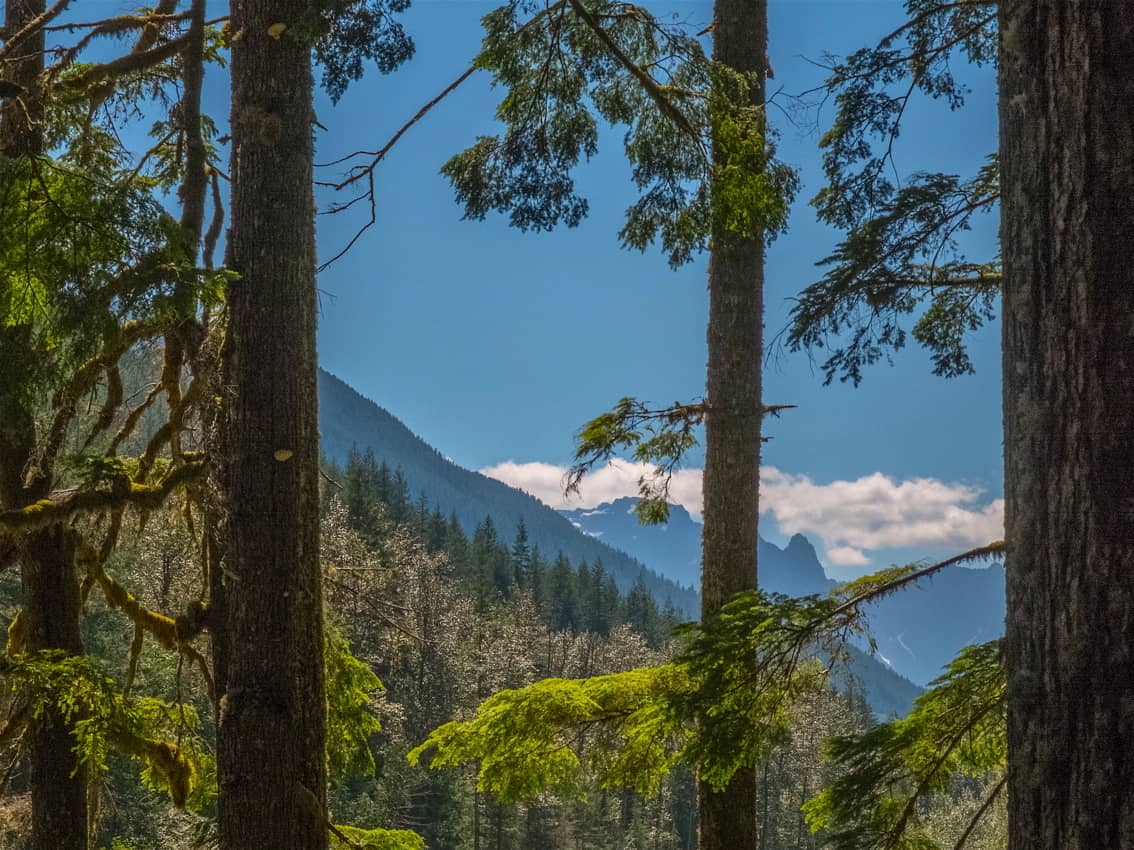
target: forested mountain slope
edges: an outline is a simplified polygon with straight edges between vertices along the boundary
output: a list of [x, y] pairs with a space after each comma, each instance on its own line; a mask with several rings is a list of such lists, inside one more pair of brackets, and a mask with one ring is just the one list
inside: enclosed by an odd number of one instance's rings
[[454, 514], [469, 536], [490, 515], [502, 536], [509, 539], [522, 518], [531, 544], [550, 557], [561, 551], [573, 562], [600, 560], [623, 592], [627, 592], [640, 577], [660, 604], [667, 599], [691, 617], [699, 608], [695, 591], [661, 576], [631, 556], [575, 529], [567, 519], [527, 494], [452, 463], [409, 430], [402, 422], [331, 374], [321, 370], [319, 380], [322, 450], [327, 459], [344, 464], [352, 448], [373, 450], [375, 459], [403, 472], [413, 497], [424, 493], [431, 507], [438, 506], [445, 515]]
[[[372, 451], [376, 461], [402, 471], [411, 494], [424, 494], [429, 507], [454, 515], [470, 538], [488, 515], [503, 539], [508, 540], [522, 518], [526, 527], [529, 543], [550, 558], [562, 551], [573, 563], [600, 561], [624, 594], [641, 578], [660, 606], [668, 599], [689, 617], [694, 617], [699, 609], [697, 593], [689, 585], [697, 581], [699, 528], [680, 507], [676, 509], [670, 524], [683, 539], [669, 551], [694, 560], [693, 570], [666, 576], [652, 569], [655, 550], [647, 548], [635, 558], [616, 547], [627, 545], [620, 537], [609, 544], [595, 536], [581, 532], [571, 520], [525, 493], [454, 464], [410, 431], [397, 418], [331, 374], [320, 371], [320, 418], [323, 452], [332, 461], [343, 465], [353, 449]], [[795, 595], [817, 592], [813, 584], [827, 581], [809, 543], [801, 536], [784, 550], [761, 540], [761, 557], [771, 579], [769, 589]], [[906, 713], [921, 689], [873, 658], [852, 649], [854, 671], [872, 708], [881, 716]], [[654, 529], [642, 529], [645, 538], [664, 533]], [[660, 559], [657, 568], [667, 569], [670, 561]], [[810, 551], [810, 562], [799, 555]], [[672, 523], [684, 514], [684, 522]]]

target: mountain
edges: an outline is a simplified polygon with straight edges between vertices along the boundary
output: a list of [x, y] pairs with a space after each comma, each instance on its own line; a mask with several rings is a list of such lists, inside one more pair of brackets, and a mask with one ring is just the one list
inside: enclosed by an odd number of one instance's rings
[[[995, 565], [985, 569], [950, 567], [918, 586], [886, 598], [867, 609], [868, 620], [877, 645], [877, 656], [899, 673], [923, 684], [935, 678], [963, 645], [995, 639], [1003, 633], [1005, 604], [1003, 567]], [[660, 573], [681, 582], [696, 582], [699, 571], [700, 526], [681, 506], [671, 506], [669, 522], [661, 526], [641, 526], [633, 513], [635, 499], [626, 498], [591, 509], [562, 512], [580, 530], [626, 551]], [[759, 553], [759, 580], [763, 589], [794, 596], [825, 593], [836, 583], [827, 577], [813, 546], [804, 536], [796, 534], [783, 550], [761, 538]]]
[[[600, 560], [624, 593], [641, 577], [657, 601], [670, 600], [691, 619], [699, 616], [699, 597], [692, 585], [699, 583], [699, 526], [680, 506], [674, 508], [668, 527], [673, 533], [666, 546], [665, 532], [657, 527], [642, 527], [638, 537], [641, 552], [631, 557], [637, 524], [631, 513], [633, 500], [619, 500], [603, 528], [612, 534], [607, 540], [598, 524], [603, 514], [592, 512], [586, 534], [577, 527], [578, 521], [553, 510], [527, 494], [452, 463], [409, 430], [402, 422], [337, 378], [321, 370], [319, 377], [321, 446], [325, 457], [342, 464], [353, 449], [374, 451], [375, 459], [403, 472], [412, 493], [421, 492], [446, 515], [453, 513], [469, 535], [489, 514], [505, 536], [523, 519], [532, 543], [549, 556], [561, 551], [575, 562]], [[875, 712], [882, 716], [906, 714], [921, 689], [868, 655], [852, 648], [851, 670]], [[775, 590], [804, 593], [796, 588], [826, 581], [812, 546], [801, 536], [783, 550], [761, 540], [761, 556], [767, 576], [777, 576]], [[686, 563], [681, 568], [675, 559], [663, 557], [669, 552]], [[617, 521], [619, 512], [628, 522]]]
[[319, 376], [319, 415], [322, 454], [342, 465], [352, 449], [372, 450], [377, 461], [402, 470], [412, 494], [423, 493], [431, 505], [437, 505], [446, 516], [453, 513], [469, 536], [490, 515], [505, 540], [509, 539], [522, 517], [531, 543], [551, 558], [561, 551], [574, 562], [601, 560], [621, 591], [627, 592], [640, 577], [659, 604], [668, 599], [690, 618], [699, 612], [699, 598], [691, 586], [662, 576], [633, 557], [592, 536], [580, 533], [566, 518], [529, 495], [453, 463], [409, 430], [402, 422], [334, 376], [321, 370]]
[[[663, 575], [681, 583], [696, 586], [700, 580], [700, 541], [701, 527], [681, 505], [671, 505], [669, 520], [665, 525], [643, 526], [637, 520], [634, 510], [637, 500], [630, 496], [595, 508], [560, 511], [577, 529], [629, 553]], [[759, 544], [760, 584], [767, 590], [793, 596], [800, 596], [826, 592], [834, 583], [826, 577], [813, 546], [803, 535], [795, 535], [784, 550], [761, 538]]]

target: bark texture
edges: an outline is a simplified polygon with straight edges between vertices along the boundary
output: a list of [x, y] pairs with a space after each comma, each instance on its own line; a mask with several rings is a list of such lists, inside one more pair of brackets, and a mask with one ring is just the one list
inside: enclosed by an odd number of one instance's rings
[[[44, 107], [37, 80], [44, 67], [45, 36], [42, 30], [34, 30], [16, 44], [10, 56], [0, 67], [0, 79], [16, 87], [11, 95], [0, 98], [0, 149], [7, 156], [39, 155], [43, 150], [43, 129]], [[26, 26], [44, 13], [46, 6], [45, 0], [8, 0], [5, 4], [5, 31], [11, 36], [23, 32]]]
[[[32, 847], [36, 850], [87, 850], [89, 834], [86, 775], [75, 754], [71, 730], [57, 713], [50, 712], [32, 728], [28, 750], [32, 804]], [[81, 655], [79, 583], [74, 568], [74, 535], [69, 529], [57, 525], [25, 536], [17, 545], [27, 639], [25, 651], [58, 650]], [[28, 472], [36, 467], [35, 395], [26, 384], [27, 367], [43, 354], [35, 350], [33, 329], [28, 325], [13, 325], [0, 318], [0, 509], [20, 508], [47, 496], [53, 482], [49, 477]], [[44, 67], [44, 34], [35, 30], [20, 41], [0, 69], [0, 79], [18, 87], [20, 93], [0, 100], [0, 151], [7, 157], [40, 156], [44, 147], [44, 108], [37, 80]], [[9, 0], [5, 5], [5, 31], [10, 34], [20, 33], [45, 11], [45, 0]]]
[[[703, 481], [704, 523], [702, 534], [702, 617], [711, 616], [735, 593], [756, 587], [758, 496], [762, 400], [761, 395], [764, 247], [762, 238], [744, 238], [715, 229], [709, 271], [708, 363], [706, 396], [709, 408], [705, 429], [706, 451]], [[767, 33], [766, 0], [716, 0], [713, 59], [734, 70], [751, 74], [756, 84], [750, 94], [755, 102], [763, 102]], [[757, 845], [756, 818], [756, 770], [739, 770], [727, 788], [718, 794], [704, 783], [699, 783], [700, 843], [701, 850], [753, 850]], [[719, 160], [721, 153], [715, 146], [713, 155]]]
[[224, 692], [220, 702], [218, 743], [219, 821], [222, 850], [322, 850], [327, 847], [323, 613], [318, 556], [318, 453], [315, 338], [316, 316], [311, 69], [309, 45], [298, 35], [312, 4], [306, 0], [233, 0], [231, 29], [242, 34], [232, 44], [232, 228], [229, 240], [230, 267], [241, 275], [228, 292], [229, 325], [223, 364], [224, 408], [221, 414], [221, 493], [228, 517], [223, 536], [221, 641], [215, 658]]
[[1134, 111], [1134, 16], [1128, 3], [1119, 1], [1018, 0], [1000, 5], [1002, 216], [1006, 535], [1012, 547], [1007, 570], [1008, 613], [1005, 663], [1008, 676], [1010, 850], [1085, 850], [1134, 848], [1134, 512]]

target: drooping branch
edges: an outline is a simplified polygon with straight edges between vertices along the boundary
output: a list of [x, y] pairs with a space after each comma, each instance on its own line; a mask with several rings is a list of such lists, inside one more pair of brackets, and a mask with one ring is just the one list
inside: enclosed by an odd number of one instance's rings
[[[610, 462], [620, 451], [628, 451], [636, 462], [652, 464], [655, 468], [652, 476], [642, 476], [639, 480], [640, 497], [635, 507], [639, 520], [647, 524], [663, 523], [668, 517], [669, 485], [685, 454], [697, 444], [696, 428], [702, 424], [707, 416], [727, 416], [729, 411], [714, 410], [708, 401], [685, 403], [676, 402], [670, 407], [654, 408], [636, 399], [627, 397], [620, 400], [612, 409], [587, 422], [575, 436], [576, 446], [574, 461], [567, 474], [564, 487], [566, 494], [577, 493], [584, 475], [601, 463]], [[792, 404], [763, 405], [760, 414], [776, 416], [784, 410], [795, 408]]]
[[106, 81], [111, 81], [122, 77], [160, 64], [172, 58], [184, 49], [191, 39], [186, 35], [170, 41], [152, 49], [137, 53], [133, 52], [101, 64], [92, 66], [81, 73], [61, 80], [57, 84], [62, 90], [72, 92], [81, 92]]
[[183, 484], [201, 478], [205, 471], [205, 459], [190, 459], [173, 469], [159, 482], [153, 485], [137, 484], [127, 479], [113, 482], [110, 486], [71, 492], [56, 498], [43, 499], [21, 508], [0, 511], [0, 530], [25, 532], [44, 528], [67, 521], [73, 517], [126, 506], [150, 510], [160, 507], [168, 496]]
[[198, 667], [210, 697], [215, 697], [214, 683], [206, 661], [201, 653], [190, 642], [205, 630], [208, 613], [203, 603], [193, 603], [184, 616], [173, 618], [147, 608], [132, 594], [105, 571], [97, 553], [85, 544], [78, 547], [75, 557], [76, 568], [93, 582], [98, 584], [111, 608], [121, 610], [134, 625], [136, 630], [131, 650], [130, 663], [127, 679], [127, 690], [132, 681], [142, 643], [139, 633], [150, 634], [164, 649], [180, 652]]

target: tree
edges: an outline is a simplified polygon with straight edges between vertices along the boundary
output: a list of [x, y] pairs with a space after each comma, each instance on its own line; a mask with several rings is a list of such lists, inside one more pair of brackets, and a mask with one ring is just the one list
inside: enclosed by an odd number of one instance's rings
[[[795, 305], [785, 339], [791, 349], [830, 350], [822, 366], [826, 380], [861, 382], [864, 368], [904, 346], [909, 334], [932, 354], [935, 375], [955, 376], [973, 372], [964, 337], [993, 318], [1001, 281], [999, 257], [967, 257], [957, 239], [984, 215], [996, 212], [1000, 194], [999, 166], [996, 153], [971, 177], [940, 173], [914, 173], [902, 181], [890, 180], [898, 137], [911, 100], [920, 94], [943, 100], [954, 110], [963, 106], [969, 89], [953, 73], [956, 58], [980, 65], [997, 61], [996, 3], [909, 0], [906, 21], [878, 42], [828, 66], [830, 75], [818, 91], [833, 99], [837, 110], [831, 126], [820, 138], [827, 183], [811, 201], [821, 221], [848, 232], [844, 241], [820, 264], [829, 268], [821, 280], [805, 288]], [[918, 315], [908, 334], [904, 324], [911, 315]]]
[[[762, 396], [764, 237], [762, 222], [738, 228], [728, 198], [730, 173], [740, 168], [763, 170], [763, 149], [753, 157], [750, 146], [738, 145], [730, 137], [731, 121], [718, 121], [713, 137], [714, 203], [709, 280], [708, 356], [705, 405], [705, 461], [703, 477], [704, 521], [702, 532], [701, 619], [712, 618], [733, 595], [757, 587], [759, 470], [763, 400]], [[767, 38], [766, 1], [716, 0], [714, 6], [713, 59], [729, 72], [716, 85], [736, 88], [723, 95], [736, 106], [753, 106], [761, 109], [758, 120], [763, 123]], [[755, 765], [740, 768], [724, 789], [699, 784], [700, 840], [701, 850], [753, 850], [757, 847]]]
[[[411, 56], [414, 47], [392, 15], [409, 5], [403, 0], [232, 0], [230, 21], [232, 62], [232, 220], [226, 265], [240, 278], [228, 291], [228, 325], [222, 363], [223, 407], [219, 417], [219, 460], [216, 477], [225, 514], [221, 547], [224, 567], [212, 571], [212, 594], [220, 612], [213, 657], [221, 690], [218, 736], [219, 820], [222, 848], [283, 847], [326, 848], [328, 843], [322, 588], [319, 565], [319, 497], [313, 152], [312, 51], [324, 68], [323, 84], [335, 99], [363, 72], [363, 59], [372, 59], [386, 73]], [[399, 501], [389, 506], [395, 520], [406, 517], [406, 481], [399, 471], [392, 483]]]
[[1009, 848], [1134, 847], [1134, 800], [1125, 792], [1134, 777], [1134, 754], [1125, 743], [1133, 735], [1134, 651], [1128, 629], [1134, 606], [1134, 499], [1134, 472], [1128, 436], [1134, 431], [1134, 247], [1128, 237], [1132, 222], [1134, 119], [1121, 105], [1134, 98], [1134, 25], [1124, 4], [1030, 2], [1001, 3], [1000, 152], [1002, 190], [1003, 320], [1006, 536], [1011, 548], [1007, 564], [1007, 628], [1004, 658], [1008, 685]]
[[[86, 773], [74, 751], [70, 726], [59, 711], [52, 711], [32, 732], [29, 752], [33, 845], [38, 850], [87, 850]], [[34, 532], [19, 551], [28, 651], [59, 650], [69, 655], [81, 655], [79, 581], [74, 568], [75, 534], [61, 525]], [[9, 304], [0, 318], [0, 359], [4, 364], [0, 389], [0, 509], [17, 509], [47, 496], [53, 482], [51, 476], [34, 476], [30, 488], [24, 474], [36, 453], [34, 409], [26, 373], [36, 358], [32, 323], [20, 322]], [[6, 158], [30, 160], [44, 152], [44, 95], [39, 78], [44, 68], [44, 33], [38, 28], [23, 43], [21, 59], [5, 63], [4, 79], [22, 89], [24, 96], [4, 98], [0, 112], [0, 152]], [[21, 32], [46, 12], [45, 0], [8, 0], [4, 25], [8, 32]], [[5, 301], [15, 298], [13, 290], [0, 295]], [[5, 281], [5, 288], [19, 286], [15, 281]]]
[[220, 604], [213, 655], [220, 695], [218, 736], [219, 830], [222, 849], [301, 847], [313, 850], [327, 847], [323, 607], [319, 559], [319, 492], [315, 325], [316, 316], [311, 45], [303, 31], [315, 5], [307, 0], [233, 0], [230, 27], [242, 37], [232, 40], [232, 220], [226, 265], [240, 277], [228, 292], [228, 326], [221, 375], [226, 394], [220, 417], [218, 480], [224, 510], [223, 563], [213, 575], [214, 604]]
[[[11, 202], [4, 207], [3, 290], [0, 294], [0, 359], [6, 364], [0, 383], [0, 502], [5, 552], [20, 561], [24, 603], [11, 628], [8, 652], [14, 664], [48, 664], [50, 676], [77, 676], [70, 694], [60, 687], [36, 717], [16, 718], [10, 733], [29, 724], [34, 846], [85, 849], [93, 823], [86, 783], [101, 766], [82, 743], [83, 728], [97, 728], [91, 710], [127, 724], [130, 706], [96, 686], [83, 697], [81, 677], [95, 674], [80, 656], [80, 573], [85, 586], [100, 586], [113, 606], [130, 596], [103, 571], [129, 505], [154, 509], [180, 483], [195, 476], [202, 465], [182, 452], [178, 433], [194, 402], [180, 394], [180, 368], [196, 358], [207, 334], [194, 315], [203, 275], [194, 265], [204, 217], [205, 158], [199, 98], [205, 35], [203, 3], [194, 2], [187, 33], [153, 50], [156, 32], [147, 14], [132, 18], [112, 31], [140, 31], [129, 55], [107, 62], [72, 68], [85, 44], [113, 29], [106, 21], [89, 24], [90, 34], [45, 69], [45, 26], [68, 5], [21, 0], [7, 3], [1, 58], [8, 85], [0, 112], [4, 196]], [[140, 187], [153, 186], [150, 176], [122, 170], [121, 147], [97, 109], [137, 81], [140, 73], [159, 86], [180, 77], [184, 82], [178, 127], [153, 150], [160, 159], [174, 138], [187, 150], [164, 174], [166, 188], [180, 187], [181, 222], [170, 219]], [[133, 414], [120, 421], [123, 387], [120, 359], [138, 341], [165, 337], [165, 361], [176, 361], [176, 381], [165, 380], [137, 410], [139, 415], [162, 393], [168, 401], [170, 416], [137, 459], [113, 457], [139, 421]], [[144, 632], [171, 629], [158, 639], [186, 654], [200, 627], [174, 632], [172, 620], [145, 610], [132, 605], [138, 648]], [[95, 530], [74, 518], [107, 515], [106, 533], [96, 550], [82, 538]], [[136, 757], [145, 757], [145, 744], [118, 726], [119, 742]], [[102, 394], [100, 411], [91, 419], [80, 416], [80, 400]], [[13, 687], [18, 705], [46, 697], [25, 681], [25, 691]], [[154, 469], [159, 453], [168, 445], [173, 456]], [[100, 439], [114, 425], [120, 426], [113, 440]], [[107, 744], [107, 727], [92, 739]], [[175, 761], [181, 757], [176, 747], [166, 754]], [[183, 52], [176, 71], [170, 60]], [[18, 681], [18, 667], [5, 671]], [[36, 429], [39, 415], [49, 427]]]

